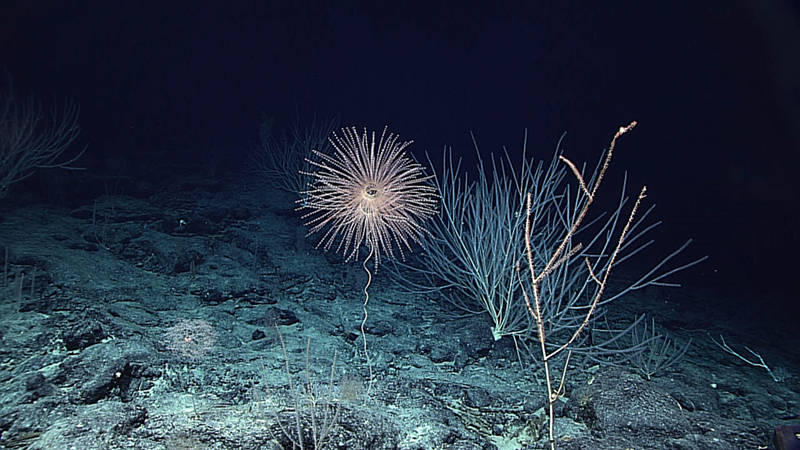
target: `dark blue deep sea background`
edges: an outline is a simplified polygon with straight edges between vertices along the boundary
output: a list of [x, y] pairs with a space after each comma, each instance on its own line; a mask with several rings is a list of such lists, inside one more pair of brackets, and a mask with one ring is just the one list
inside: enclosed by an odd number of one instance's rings
[[[252, 169], [265, 119], [275, 133], [335, 118], [341, 126], [389, 130], [414, 143], [407, 150], [425, 165], [451, 147], [467, 172], [476, 170], [473, 134], [483, 159], [507, 149], [512, 162], [520, 158], [527, 129], [527, 155], [549, 162], [563, 133], [562, 152], [577, 163], [595, 164], [619, 127], [635, 120], [639, 126], [619, 140], [596, 210], [612, 208], [625, 173], [631, 194], [646, 184], [653, 219], [664, 222], [650, 234], [655, 241], [631, 266], [651, 266], [691, 237], [677, 264], [709, 258], [669, 278], [682, 288], [647, 287], [608, 305], [608, 327], [624, 327], [617, 319], [647, 313], [674, 342], [692, 344], [677, 363], [650, 378], [629, 364], [612, 365], [577, 359], [571, 363], [565, 393], [556, 403], [556, 448], [756, 449], [791, 445], [790, 426], [800, 430], [800, 301], [798, 292], [800, 123], [800, 7], [793, 1], [537, 1], [513, 2], [27, 1], [0, 1], [0, 90], [39, 100], [43, 111], [70, 98], [80, 105], [80, 135], [64, 155], [84, 153], [71, 170], [42, 168], [11, 187], [0, 201], [0, 257], [3, 263], [0, 328], [0, 448], [66, 449], [289, 448], [511, 449], [548, 448], [546, 394], [541, 363], [519, 360], [513, 339], [492, 340], [485, 315], [458, 319], [436, 295], [408, 294], [381, 268], [372, 281], [367, 328], [373, 379], [363, 360], [360, 329], [366, 277], [360, 263], [315, 248], [319, 234], [308, 236], [292, 195], [275, 189]], [[723, 350], [721, 338], [741, 356], [768, 366], [772, 373]], [[202, 346], [192, 352], [180, 343]]]

